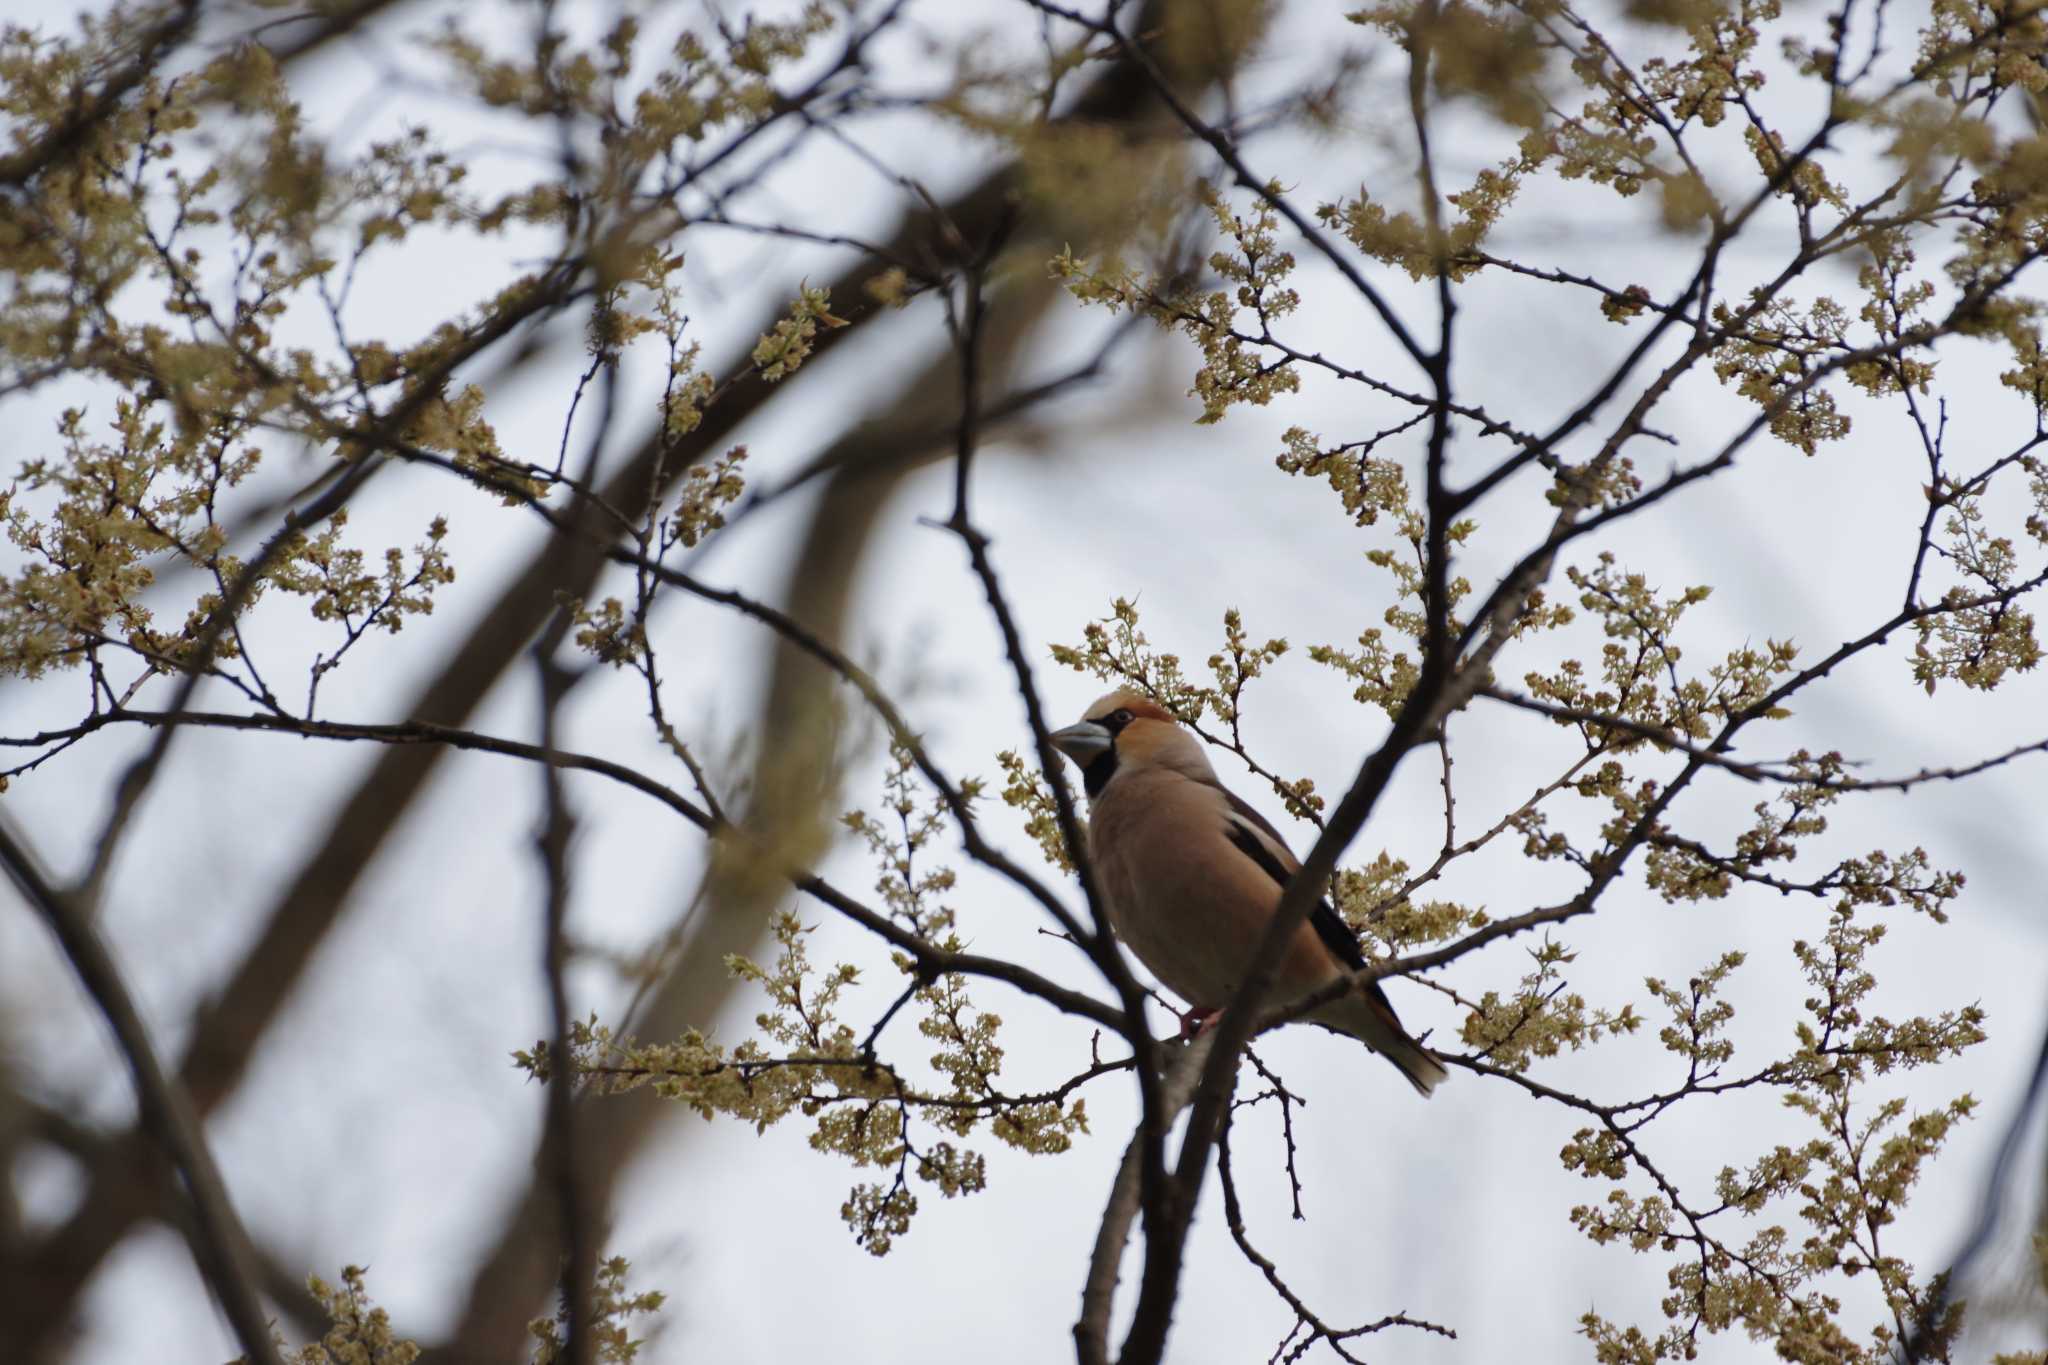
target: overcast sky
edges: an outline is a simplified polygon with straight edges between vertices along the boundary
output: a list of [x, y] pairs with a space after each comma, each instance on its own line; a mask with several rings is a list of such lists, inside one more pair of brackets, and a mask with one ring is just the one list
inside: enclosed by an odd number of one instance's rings
[[[508, 1057], [549, 1030], [539, 959], [538, 776], [506, 760], [460, 754], [441, 764], [427, 801], [372, 868], [211, 1137], [251, 1230], [288, 1264], [327, 1275], [356, 1262], [403, 1331], [432, 1339], [452, 1324], [480, 1245], [525, 1177], [543, 1102]], [[1059, 722], [1104, 690], [1045, 657], [1123, 595], [1139, 602], [1150, 639], [1196, 665], [1220, 644], [1223, 610], [1297, 647], [1249, 695], [1245, 739], [1266, 766], [1340, 792], [1386, 727], [1305, 646], [1350, 643], [1388, 604], [1385, 580], [1329, 491], [1272, 468], [1288, 425], [1355, 440], [1387, 413], [1311, 375], [1298, 396], [1196, 427], [1192, 347], [1146, 329], [1104, 380], [989, 443], [974, 500]], [[671, 1300], [644, 1360], [1046, 1361], [1066, 1356], [1088, 1248], [1136, 1107], [1125, 1076], [1087, 1088], [1092, 1133], [1062, 1158], [1022, 1158], [988, 1141], [989, 1190], [955, 1202], [920, 1186], [921, 1213], [884, 1260], [860, 1250], [837, 1215], [857, 1171], [809, 1149], [800, 1119], [766, 1133], [677, 1113], [622, 1184], [607, 1245]], [[1428, 1104], [1351, 1040], [1293, 1028], [1259, 1049], [1310, 1103], [1295, 1119], [1307, 1221], [1290, 1222], [1276, 1114], [1251, 1110], [1233, 1138], [1253, 1238], [1329, 1321], [1350, 1324], [1401, 1311], [1456, 1327], [1455, 1342], [1413, 1332], [1367, 1340], [1375, 1362], [1584, 1358], [1583, 1311], [1655, 1328], [1666, 1258], [1589, 1245], [1566, 1214], [1605, 1193], [1557, 1161], [1582, 1116], [1462, 1071]], [[1844, 802], [1798, 869], [1814, 876], [1836, 855], [1919, 846], [1970, 877], [1946, 927], [1898, 913], [1873, 962], [1889, 1018], [1981, 1002], [1991, 1039], [1954, 1063], [1874, 1085], [1929, 1108], [1966, 1089], [1986, 1102], [1930, 1173], [1890, 1246], [1927, 1272], [1957, 1248], [2048, 1021], [2048, 929], [2040, 894], [2048, 758], [1955, 784]], [[1893, 411], [1850, 402], [1854, 434], [1814, 458], [1760, 441], [1731, 473], [1624, 524], [1605, 545], [1658, 586], [1715, 585], [1680, 637], [1692, 664], [1770, 637], [1821, 654], [1894, 610], [1921, 512], [1919, 444]], [[103, 921], [173, 1056], [190, 1013], [235, 962], [272, 895], [376, 753], [278, 737], [184, 733], [120, 860]], [[1725, 900], [1671, 907], [1631, 876], [1559, 936], [1579, 950], [1571, 988], [1610, 1008], [1636, 1000], [1651, 1029], [1541, 1066], [1544, 1081], [1606, 1099], [1680, 1081], [1642, 978], [1685, 979], [1730, 946], [1752, 955], [1733, 988], [1739, 1058], [1785, 1049], [1803, 991], [1788, 946], [1825, 930], [1820, 904], [1742, 889]], [[950, 510], [951, 471], [938, 464], [906, 482], [862, 571], [848, 649], [875, 663], [949, 772], [996, 776], [995, 752], [1029, 741], [998, 638], [956, 539], [918, 523]], [[539, 540], [537, 523], [434, 475], [404, 471], [373, 484], [351, 510], [363, 544], [409, 543], [444, 513], [459, 574], [428, 623], [368, 642], [321, 691], [331, 718], [391, 720], [443, 657], [430, 641], [475, 619]], [[2041, 734], [2042, 676], [2017, 676], [1995, 696], [1921, 693], [1897, 643], [1808, 692], [1759, 752], [1836, 747], [1879, 774], [1971, 760]], [[1634, 338], [1578, 295], [1486, 275], [1464, 289], [1458, 378], [1479, 403], [1530, 428], [1571, 409]], [[575, 935], [632, 953], [683, 915], [703, 867], [703, 840], [651, 801], [576, 777]], [[32, 1091], [115, 1126], [133, 1113], [125, 1071], [42, 926], [19, 908], [0, 913], [0, 1031]], [[436, 69], [414, 43], [434, 11], [422, 5], [335, 53], [304, 86], [310, 120], [345, 148], [422, 120], [489, 184], [534, 167], [459, 101], [389, 79]], [[175, 1234], [150, 1227], [110, 1258], [90, 1293], [77, 1361], [223, 1360], [235, 1353]], [[889, 344], [846, 349], [743, 431], [752, 479], [772, 484], [892, 395], [945, 340], [934, 304], [888, 320]], [[1667, 292], [1690, 248], [1601, 191], [1536, 182], [1496, 248]], [[669, 706], [716, 755], [756, 708], [768, 643], [759, 629], [710, 607], [672, 602], [655, 623], [675, 680]], [[1264, 1361], [1291, 1318], [1229, 1243], [1212, 1180], [1196, 1224], [1171, 1360]], [[795, 280], [830, 278], [843, 255], [696, 231], [685, 284], [707, 357], [729, 356]], [[401, 337], [500, 286], [521, 250], [421, 242], [359, 287], [357, 333]], [[69, 875], [143, 734], [103, 734], [11, 789], [7, 809]], [[1453, 724], [1462, 831], [1493, 823], [1576, 741], [1524, 717], [1478, 705]], [[1765, 1096], [1681, 1105], [1648, 1139], [1690, 1191], [1797, 1131]], [[757, 206], [858, 236], [887, 231], [902, 194], [852, 158], [821, 152], [785, 164]], [[966, 868], [952, 902], [971, 944], [1095, 990], [1090, 971], [1019, 894]], [[1990, 351], [1957, 348], [1941, 375], [1957, 467], [1974, 470], [2031, 428], [2024, 404], [1997, 386]], [[1372, 373], [1422, 383], [1352, 294], [1306, 263], [1289, 338]], [[1252, 144], [1252, 164], [1314, 200], [1402, 176], [1405, 150], [1287, 135]], [[1033, 1090], [1086, 1065], [1090, 1029], [997, 986], [977, 985], [976, 998], [1005, 1017], [1006, 1083]], [[489, 415], [512, 456], [550, 463], [580, 356], [570, 334], [545, 366], [491, 396]], [[809, 509], [797, 497], [740, 524], [701, 559], [703, 577], [777, 597]], [[1348, 857], [1430, 857], [1442, 833], [1436, 770], [1422, 753], [1407, 763]], [[918, 118], [866, 124], [867, 145], [943, 194], [982, 173], [992, 149]], [[630, 676], [581, 688], [564, 743], [666, 771]], [[1655, 423], [1679, 442], [1636, 449], [1646, 476], [1713, 449], [1750, 411], [1708, 384], [1680, 390]], [[1508, 915], [1556, 899], [1572, 879], [1505, 851], [1461, 865], [1442, 892]], [[1520, 483], [1485, 504], [1465, 572], [1482, 585], [1549, 520], [1539, 489]], [[1321, 6], [1290, 6], [1244, 96], [1287, 88], [1331, 41]], [[862, 1024], [896, 988], [876, 944], [817, 905], [791, 902], [817, 928], [812, 959], [867, 964]], [[1737, 830], [1765, 792], [1725, 776], [1701, 782], [1673, 814], [1711, 838]], [[935, 33], [986, 23], [992, 51], [1030, 39], [1036, 21], [1010, 0], [918, 6]], [[81, 685], [0, 683], [5, 732], [75, 722]], [[1111, 320], [1071, 308], [1043, 332], [1023, 371], [1051, 376], [1090, 352]], [[16, 459], [46, 451], [59, 407], [109, 398], [55, 388], [5, 406]], [[1513, 988], [1531, 940], [1500, 942], [1448, 974], [1461, 993]], [[473, 723], [492, 734], [533, 735], [535, 699], [525, 670], [511, 673]], [[51, 1157], [12, 1173], [39, 1219], [62, 1218], [77, 1177]], [[1457, 1012], [1422, 986], [1388, 983], [1409, 1025], [1455, 1040]], [[1453, 115], [1444, 156], [1457, 179], [1500, 154], [1477, 119]], [[573, 975], [577, 1010], [615, 1018], [628, 988], [590, 959]], [[1225, 754], [1218, 771], [1305, 850], [1313, 835]], [[657, 382], [644, 364], [628, 374], [618, 452], [644, 432]], [[1376, 265], [1374, 277], [1411, 319], [1434, 328], [1428, 293]], [[1734, 280], [1782, 258], [1782, 221], [1733, 254]], [[746, 1036], [760, 1001], [743, 993], [713, 1025], [729, 1041]], [[821, 870], [859, 894], [875, 873], [845, 848]], [[849, 804], [876, 804], [880, 759], [870, 752], [849, 780]], [[1741, 1336], [1706, 1340], [1706, 1361], [1769, 1359]], [[278, 449], [269, 475], [281, 489], [323, 459]], [[1453, 451], [1462, 478], [1505, 450], [1462, 436]], [[990, 803], [990, 832], [1035, 863], [1009, 811]], [[1550, 659], [1548, 644], [1501, 660], [1507, 680]], [[318, 639], [284, 614], [265, 627], [287, 644]], [[1856, 1335], [1878, 1316], [1852, 1283]], [[1386, 447], [1414, 469], [1421, 432]], [[913, 1058], [923, 1041], [902, 1025], [892, 1041]]]

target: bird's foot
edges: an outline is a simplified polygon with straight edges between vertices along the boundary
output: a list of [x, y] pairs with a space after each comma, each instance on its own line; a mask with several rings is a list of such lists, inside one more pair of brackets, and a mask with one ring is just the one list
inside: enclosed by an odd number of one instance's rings
[[1195, 1007], [1180, 1016], [1180, 1038], [1184, 1043], [1199, 1037], [1213, 1027], [1221, 1012], [1220, 1007]]

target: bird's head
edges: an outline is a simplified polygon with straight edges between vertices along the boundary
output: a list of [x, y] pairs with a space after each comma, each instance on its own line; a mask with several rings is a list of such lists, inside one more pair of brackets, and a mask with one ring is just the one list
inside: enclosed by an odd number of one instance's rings
[[1050, 742], [1081, 769], [1087, 794], [1098, 796], [1120, 768], [1177, 758], [1174, 767], [1191, 760], [1207, 768], [1206, 759], [1170, 712], [1138, 691], [1120, 688], [1093, 702], [1079, 722], [1052, 733]]

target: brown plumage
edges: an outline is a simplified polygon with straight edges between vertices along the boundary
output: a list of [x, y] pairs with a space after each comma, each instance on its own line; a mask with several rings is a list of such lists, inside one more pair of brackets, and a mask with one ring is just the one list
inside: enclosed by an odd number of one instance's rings
[[[1160, 982], [1202, 1011], [1229, 1003], [1298, 862], [1272, 825], [1221, 785], [1200, 743], [1165, 710], [1136, 691], [1120, 690], [1097, 700], [1080, 723], [1053, 734], [1054, 744], [1081, 768], [1091, 803], [1089, 845], [1113, 930]], [[1377, 982], [1318, 1009], [1310, 1020], [1360, 1040], [1392, 1061], [1424, 1097], [1446, 1076], [1443, 1066], [1407, 1033]], [[1325, 899], [1293, 935], [1278, 969], [1274, 1003], [1300, 997], [1366, 964], [1356, 937]]]

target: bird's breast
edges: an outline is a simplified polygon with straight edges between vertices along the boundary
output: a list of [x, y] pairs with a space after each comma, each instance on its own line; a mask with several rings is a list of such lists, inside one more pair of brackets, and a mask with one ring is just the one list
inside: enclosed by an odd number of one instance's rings
[[[1218, 1006], [1233, 995], [1279, 900], [1281, 889], [1268, 874], [1227, 841], [1229, 806], [1220, 790], [1178, 778], [1149, 780], [1122, 773], [1091, 813], [1090, 844], [1111, 924], [1119, 939], [1162, 984], [1194, 1006]], [[1330, 976], [1335, 970], [1304, 925], [1300, 952], [1288, 952], [1281, 976]]]

